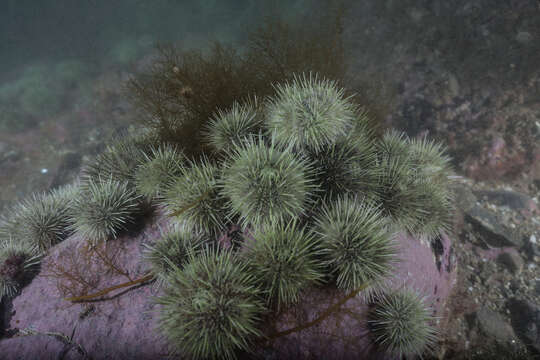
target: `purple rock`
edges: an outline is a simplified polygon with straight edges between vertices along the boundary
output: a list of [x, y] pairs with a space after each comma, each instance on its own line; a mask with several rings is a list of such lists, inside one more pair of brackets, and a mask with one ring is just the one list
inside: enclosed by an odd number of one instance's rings
[[[73, 341], [82, 346], [93, 359], [156, 359], [165, 358], [167, 353], [167, 344], [156, 329], [157, 318], [155, 306], [151, 300], [151, 296], [156, 295], [151, 285], [119, 289], [102, 296], [109, 299], [90, 303], [96, 309], [80, 319], [83, 306], [64, 300], [56, 285], [57, 279], [45, 276], [50, 271], [52, 262], [65, 265], [66, 254], [72, 253], [84, 244], [81, 238], [73, 236], [51, 249], [48, 256], [43, 260], [41, 272], [13, 301], [14, 314], [10, 320], [10, 328], [15, 329], [25, 329], [30, 328], [41, 333], [48, 332], [62, 333], [69, 337], [74, 331]], [[56, 359], [64, 347], [63, 343], [51, 336], [33, 335], [0, 340], [0, 351], [3, 359]], [[120, 268], [126, 270], [133, 280], [143, 277], [149, 271], [141, 259], [142, 243], [150, 239], [155, 240], [159, 235], [158, 227], [154, 225], [134, 237], [122, 237], [112, 241], [121, 247], [117, 253], [116, 262]], [[130, 281], [120, 274], [111, 274], [104, 277], [106, 268], [96, 268], [96, 263], [85, 269], [85, 263], [81, 260], [81, 269], [98, 274], [92, 278], [95, 282], [95, 289], [99, 290]], [[82, 359], [81, 355], [71, 349], [67, 358]]]

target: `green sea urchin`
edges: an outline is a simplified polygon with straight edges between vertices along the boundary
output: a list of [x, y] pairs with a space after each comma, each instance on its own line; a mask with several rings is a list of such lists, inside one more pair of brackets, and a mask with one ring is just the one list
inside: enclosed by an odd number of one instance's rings
[[326, 258], [325, 263], [336, 276], [337, 287], [348, 290], [354, 290], [367, 283], [374, 284], [381, 281], [390, 272], [396, 253], [391, 238], [386, 229], [386, 224], [379, 208], [367, 201], [354, 197], [344, 197], [324, 206], [321, 212], [317, 217], [315, 231], [320, 236], [322, 252]]
[[174, 269], [173, 265], [181, 270], [188, 259], [191, 252], [196, 253], [201, 250], [204, 244], [208, 243], [208, 239], [203, 235], [197, 235], [179, 226], [176, 226], [163, 235], [152, 245], [145, 245], [145, 250], [143, 256], [151, 265], [151, 273], [156, 277], [158, 285], [161, 285], [168, 274]]
[[441, 148], [435, 144], [423, 141], [410, 140], [401, 133], [390, 131], [385, 134], [378, 145], [380, 172], [380, 190], [379, 194], [385, 215], [389, 217], [397, 225], [415, 235], [435, 236], [442, 230], [448, 229], [450, 221], [451, 205], [452, 198], [450, 188], [450, 171], [447, 159], [442, 155]]
[[379, 197], [382, 207], [383, 215], [390, 219], [393, 223], [398, 225], [400, 229], [404, 229], [412, 233], [416, 229], [423, 224], [427, 215], [426, 211], [423, 209], [420, 197], [422, 188], [418, 187], [411, 172], [410, 164], [405, 159], [397, 157], [388, 157], [383, 159], [380, 166]]
[[170, 184], [171, 180], [175, 177], [180, 175], [183, 164], [186, 160], [183, 152], [172, 146], [166, 145], [151, 149], [151, 155], [144, 154], [144, 158], [143, 163], [139, 166], [135, 172], [135, 183], [138, 193], [149, 199], [155, 198], [163, 196], [166, 186]]
[[118, 182], [110, 178], [106, 180], [98, 178], [97, 180], [89, 179], [82, 187], [80, 194], [74, 201], [73, 228], [80, 235], [94, 242], [105, 241], [111, 238], [116, 238], [121, 231], [128, 230], [129, 226], [134, 223], [136, 216], [140, 210], [140, 203], [139, 198], [134, 189], [129, 186], [127, 182]]
[[220, 169], [214, 164], [204, 157], [200, 162], [188, 161], [187, 166], [183, 167], [181, 171], [181, 175], [173, 179], [165, 193], [163, 201], [169, 214], [176, 215], [180, 221], [184, 222], [196, 232], [202, 232], [208, 235], [209, 237], [214, 238], [224, 230], [225, 226], [224, 220], [226, 216], [225, 209], [225, 200], [219, 191], [218, 184], [220, 173]]
[[334, 81], [320, 80], [310, 73], [308, 77], [304, 74], [300, 77], [296, 76], [292, 82], [276, 86], [276, 96], [268, 103], [267, 110], [266, 125], [270, 133], [275, 134], [278, 144], [285, 146], [292, 145], [295, 150], [311, 149], [317, 151], [324, 145], [332, 144], [340, 137], [346, 135], [353, 127], [356, 109], [349, 98], [345, 98], [343, 89], [339, 89]]
[[310, 150], [306, 152], [308, 159], [312, 161], [315, 169], [317, 169], [316, 179], [323, 194], [321, 200], [326, 201], [335, 200], [340, 196], [344, 196], [350, 194], [362, 194], [374, 197], [376, 194], [377, 175], [376, 171], [376, 154], [373, 147], [373, 143], [365, 136], [358, 135], [344, 137], [329, 145], [322, 146], [318, 151]]
[[285, 222], [303, 213], [312, 193], [318, 189], [314, 183], [311, 165], [305, 160], [297, 157], [291, 151], [277, 148], [272, 137], [268, 146], [260, 136], [253, 138], [247, 139], [240, 145], [235, 146], [230, 154], [223, 173], [222, 184], [223, 194], [230, 198], [231, 217], [239, 214], [244, 228], [249, 224], [256, 226], [272, 220]]
[[446, 150], [441, 144], [424, 139], [413, 139], [409, 141], [410, 144], [409, 149], [412, 165], [417, 172], [416, 177], [419, 187], [425, 190], [421, 197], [423, 200], [423, 207], [429, 215], [424, 221], [421, 227], [416, 232], [432, 237], [442, 232], [448, 232], [451, 226], [452, 215], [454, 206], [454, 195], [452, 190], [453, 180], [453, 171], [450, 162], [450, 158], [445, 154]]
[[52, 246], [62, 241], [71, 234], [71, 230], [72, 220], [71, 220], [73, 200], [78, 190], [76, 186], [71, 185], [38, 195], [35, 194], [30, 198], [24, 200], [19, 203], [15, 210], [14, 217], [19, 219], [15, 221], [22, 227], [13, 234], [15, 238], [20, 237], [22, 241], [26, 241], [37, 246], [40, 251], [44, 252]]
[[158, 297], [157, 302], [162, 305], [159, 321], [160, 329], [176, 350], [196, 359], [234, 359], [239, 351], [249, 351], [255, 339], [261, 336], [258, 326], [264, 306], [258, 299], [260, 291], [256, 286], [256, 277], [248, 272], [246, 263], [240, 261], [229, 251], [220, 251], [214, 248], [207, 248], [197, 256], [192, 256], [182, 271], [178, 267], [167, 276], [167, 285], [162, 296]]
[[36, 245], [32, 246], [26, 243], [13, 240], [14, 239], [11, 238], [0, 241], [0, 301], [4, 296], [11, 297], [18, 293], [20, 288], [36, 271], [40, 261], [41, 256]]
[[382, 295], [371, 307], [368, 317], [368, 321], [372, 332], [372, 340], [376, 346], [391, 356], [404, 357], [418, 356], [432, 348], [436, 339], [436, 330], [432, 327], [433, 317], [431, 314], [431, 309], [424, 304], [424, 300], [412, 290], [408, 289]]
[[421, 139], [412, 139], [408, 140], [408, 146], [407, 150], [411, 157], [412, 166], [419, 172], [419, 176], [427, 176], [443, 183], [448, 182], [448, 176], [452, 174], [452, 171], [450, 163], [451, 159], [446, 155], [445, 156], [446, 149], [443, 145], [435, 142], [424, 137]]
[[256, 229], [253, 235], [254, 240], [248, 242], [245, 255], [250, 264], [250, 271], [262, 285], [269, 306], [274, 306], [278, 309], [297, 303], [302, 290], [310, 286], [321, 282], [324, 277], [324, 268], [320, 263], [320, 249], [317, 241], [312, 234], [304, 228], [300, 228], [294, 221], [287, 224], [268, 223]]
[[204, 136], [209, 144], [213, 147], [215, 151], [224, 153], [228, 152], [235, 143], [239, 143], [245, 138], [258, 133], [262, 125], [260, 106], [256, 98], [252, 101], [241, 105], [235, 102], [229, 111], [219, 111], [214, 116], [207, 126], [204, 132]]

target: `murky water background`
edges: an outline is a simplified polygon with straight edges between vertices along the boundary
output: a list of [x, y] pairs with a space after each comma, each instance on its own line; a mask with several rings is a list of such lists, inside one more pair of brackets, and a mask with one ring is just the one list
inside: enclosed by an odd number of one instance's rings
[[278, 1], [270, 3], [252, 1], [219, 2], [215, 1], [180, 1], [168, 0], [146, 1], [134, 0], [118, 1], [112, 6], [106, 1], [4, 1], [0, 14], [0, 145], [0, 184], [0, 208], [33, 191], [41, 191], [69, 180], [66, 173], [58, 174], [57, 169], [79, 168], [83, 156], [96, 152], [106, 133], [128, 125], [133, 117], [121, 89], [129, 73], [135, 70], [141, 59], [152, 54], [157, 43], [177, 43], [188, 49], [204, 49], [214, 40], [237, 44], [240, 48], [250, 30], [259, 25], [265, 16], [283, 16], [292, 18], [310, 10], [301, 2]]

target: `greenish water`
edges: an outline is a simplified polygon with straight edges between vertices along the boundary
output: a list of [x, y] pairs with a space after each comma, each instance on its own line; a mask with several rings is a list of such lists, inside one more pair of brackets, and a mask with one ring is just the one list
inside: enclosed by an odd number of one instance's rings
[[149, 54], [157, 43], [178, 43], [187, 48], [206, 48], [212, 39], [237, 44], [243, 43], [250, 30], [259, 25], [265, 16], [296, 16], [307, 9], [300, 1], [289, 2], [281, 1], [268, 2], [247, 0], [231, 1], [118, 0], [112, 4], [104, 0], [58, 1], [8, 0], [3, 2], [0, 18], [0, 105], [5, 114], [0, 121], [9, 128], [23, 129], [32, 122], [24, 117], [56, 114], [62, 109], [62, 98], [74, 85], [78, 86], [112, 67], [126, 72], [133, 69], [133, 64], [143, 56]]
[[[174, 43], [186, 49], [205, 49], [215, 40], [231, 44], [239, 48], [245, 43], [248, 33], [259, 27], [266, 17], [280, 17], [294, 21], [313, 8], [314, 3], [302, 1], [255, 1], [251, 0], [219, 1], [131, 0], [106, 1], [102, 0], [48, 0], [44, 1], [24, 0], [4, 0], [0, 13], [0, 183], [0, 209], [31, 192], [45, 190], [58, 182], [52, 178], [50, 169], [58, 166], [64, 153], [75, 152], [82, 156], [86, 155], [83, 142], [97, 137], [88, 133], [94, 130], [102, 142], [104, 134], [129, 124], [131, 119], [116, 120], [109, 114], [127, 111], [121, 88], [127, 75], [137, 70], [143, 58], [153, 54], [157, 44]], [[58, 136], [62, 137], [62, 144], [58, 144]], [[61, 133], [65, 130], [67, 139]]]
[[100, 0], [60, 1], [4, 0], [0, 14], [0, 52], [3, 75], [8, 77], [19, 67], [36, 62], [51, 61], [62, 61], [68, 58], [74, 58], [92, 64], [107, 64], [132, 60], [155, 42], [182, 41], [197, 47], [210, 38], [229, 41], [242, 40], [251, 26], [256, 26], [263, 16], [281, 14], [286, 8], [288, 16], [302, 11], [303, 5], [298, 1], [274, 1], [270, 2], [246, 0], [224, 1], [122, 0], [112, 2]]

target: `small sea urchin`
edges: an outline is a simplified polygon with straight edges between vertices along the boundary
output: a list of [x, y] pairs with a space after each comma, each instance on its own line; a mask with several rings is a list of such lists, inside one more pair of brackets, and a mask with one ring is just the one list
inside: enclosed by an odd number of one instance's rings
[[278, 143], [283, 146], [291, 146], [296, 150], [311, 149], [317, 151], [324, 145], [332, 144], [340, 137], [345, 135], [352, 129], [356, 110], [354, 105], [344, 95], [343, 89], [339, 89], [334, 81], [320, 80], [317, 76], [310, 73], [309, 76], [295, 77], [292, 82], [276, 86], [276, 97], [269, 102], [267, 109], [266, 125], [270, 133], [274, 134]]
[[151, 264], [151, 272], [157, 279], [158, 286], [162, 284], [167, 275], [176, 267], [182, 269], [184, 265], [187, 261], [191, 253], [195, 254], [202, 249], [205, 243], [209, 243], [204, 235], [198, 235], [179, 226], [175, 226], [171, 230], [164, 234], [152, 245], [145, 245], [146, 249], [143, 256]]
[[213, 239], [224, 230], [225, 208], [225, 200], [219, 191], [218, 184], [220, 173], [218, 166], [212, 163], [207, 159], [203, 157], [200, 162], [188, 161], [187, 166], [183, 167], [179, 176], [173, 179], [165, 193], [163, 201], [169, 214], [176, 215], [178, 219], [197, 233], [201, 232]]
[[451, 174], [447, 159], [443, 156], [441, 148], [435, 144], [423, 141], [410, 140], [403, 134], [393, 131], [388, 131], [378, 145], [380, 173], [379, 197], [383, 206], [384, 214], [400, 227], [416, 235], [425, 235], [431, 237], [448, 228], [450, 223], [451, 203], [450, 178]]
[[37, 246], [40, 251], [44, 252], [52, 246], [62, 241], [70, 235], [72, 222], [71, 218], [73, 199], [78, 190], [75, 185], [70, 185], [47, 193], [36, 195], [22, 201], [16, 207], [14, 215], [21, 228], [12, 234], [16, 239], [18, 234], [22, 241], [26, 241]]
[[252, 101], [241, 105], [235, 102], [229, 111], [219, 111], [215, 114], [213, 119], [208, 124], [204, 134], [207, 142], [213, 147], [215, 151], [227, 153], [235, 143], [239, 143], [245, 138], [258, 133], [262, 125], [260, 106], [256, 98]]
[[386, 229], [384, 219], [381, 215], [381, 210], [369, 202], [355, 197], [344, 197], [324, 206], [321, 212], [317, 217], [315, 230], [321, 240], [322, 252], [326, 258], [325, 262], [336, 276], [337, 287], [349, 290], [354, 290], [367, 283], [373, 285], [380, 281], [390, 272], [396, 254], [391, 238]]
[[196, 257], [192, 256], [182, 271], [178, 267], [167, 276], [167, 285], [164, 290], [164, 295], [158, 298], [158, 303], [163, 305], [159, 320], [160, 328], [176, 350], [197, 359], [235, 359], [238, 351], [249, 351], [255, 339], [262, 335], [257, 326], [265, 306], [258, 300], [261, 291], [256, 287], [256, 278], [248, 271], [246, 263], [240, 261], [229, 251], [220, 251], [214, 248], [207, 248]]
[[294, 221], [287, 224], [270, 223], [256, 229], [253, 235], [254, 241], [249, 241], [245, 255], [250, 264], [251, 272], [260, 282], [265, 293], [268, 305], [274, 306], [279, 310], [284, 306], [288, 306], [298, 302], [301, 291], [312, 285], [320, 283], [324, 276], [324, 269], [320, 262], [320, 249], [317, 241], [312, 234], [304, 228], [300, 228]]
[[79, 196], [74, 199], [74, 206], [73, 223], [72, 228], [80, 235], [94, 242], [104, 241], [113, 238], [117, 237], [120, 232], [128, 229], [129, 225], [134, 223], [136, 216], [140, 210], [139, 196], [136, 194], [134, 189], [129, 186], [127, 182], [122, 183], [111, 179], [105, 180], [98, 178], [97, 181], [90, 179], [83, 185]]
[[225, 166], [222, 179], [222, 191], [230, 199], [231, 217], [239, 214], [244, 227], [250, 224], [256, 226], [272, 220], [281, 221], [287, 221], [303, 213], [312, 194], [318, 188], [314, 183], [311, 165], [306, 160], [299, 158], [287, 149], [283, 150], [276, 147], [273, 137], [267, 146], [261, 136], [244, 141], [241, 145], [234, 147]]
[[180, 175], [183, 164], [186, 160], [183, 152], [172, 146], [166, 145], [151, 149], [151, 155], [144, 154], [144, 159], [135, 172], [135, 183], [138, 193], [149, 199], [162, 197], [166, 188], [170, 183], [173, 178]]
[[368, 320], [372, 333], [372, 340], [376, 346], [391, 356], [403, 357], [418, 356], [432, 348], [436, 339], [436, 331], [432, 326], [433, 318], [431, 315], [431, 310], [424, 304], [424, 300], [412, 290], [408, 289], [384, 294], [372, 305], [368, 316]]
[[334, 143], [322, 146], [318, 151], [310, 150], [306, 151], [307, 156], [313, 163], [314, 168], [317, 169], [316, 179], [323, 194], [321, 200], [329, 201], [334, 200], [341, 196], [359, 193], [373, 197], [376, 193], [377, 176], [375, 164], [377, 159], [372, 142], [365, 136], [357, 135], [353, 136], [342, 137]]

